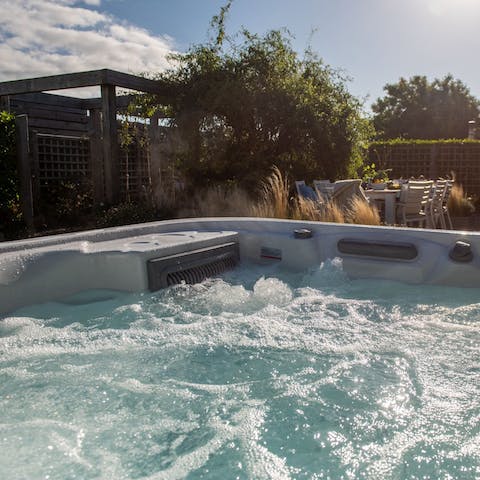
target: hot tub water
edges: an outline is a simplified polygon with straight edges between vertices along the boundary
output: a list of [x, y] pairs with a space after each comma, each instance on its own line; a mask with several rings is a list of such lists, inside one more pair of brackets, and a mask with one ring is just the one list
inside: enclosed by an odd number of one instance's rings
[[348, 280], [336, 259], [305, 274], [243, 267], [197, 285], [180, 285], [152, 294], [121, 295], [110, 291], [84, 292], [64, 301], [25, 308], [0, 320], [0, 478], [51, 479], [153, 479], [198, 478], [281, 479], [296, 478], [368, 479], [453, 478], [471, 479], [480, 478], [480, 306], [478, 289], [413, 286], [375, 280]]

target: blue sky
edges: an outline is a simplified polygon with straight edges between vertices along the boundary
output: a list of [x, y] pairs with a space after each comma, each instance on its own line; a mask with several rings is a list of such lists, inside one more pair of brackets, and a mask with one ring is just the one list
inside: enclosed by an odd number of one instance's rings
[[[347, 85], [352, 94], [365, 100], [367, 107], [380, 95], [384, 85], [417, 74], [426, 75], [431, 79], [451, 73], [468, 85], [473, 94], [480, 98], [480, 68], [478, 64], [480, 49], [480, 0], [234, 0], [227, 22], [228, 33], [235, 33], [243, 26], [255, 33], [263, 34], [271, 29], [287, 28], [294, 37], [293, 45], [301, 53], [310, 42], [315, 51], [331, 66], [342, 70], [353, 80]], [[218, 0], [0, 0], [0, 9], [8, 14], [0, 17], [0, 80], [4, 80], [106, 67], [132, 72], [162, 70], [167, 66], [166, 55], [172, 51], [185, 51], [189, 46], [206, 40], [209, 22], [225, 2]]]

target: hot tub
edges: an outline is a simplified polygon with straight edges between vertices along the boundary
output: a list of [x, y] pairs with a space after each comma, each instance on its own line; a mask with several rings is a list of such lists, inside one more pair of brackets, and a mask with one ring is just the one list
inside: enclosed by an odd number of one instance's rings
[[165, 479], [239, 478], [244, 479], [349, 478], [479, 478], [480, 365], [479, 236], [474, 234], [253, 219], [207, 219], [164, 222], [9, 243], [0, 246], [0, 478]]
[[0, 314], [30, 304], [54, 300], [89, 289], [107, 289], [128, 292], [154, 290], [169, 283], [164, 279], [154, 280], [155, 271], [165, 258], [185, 271], [189, 266], [180, 266], [182, 254], [196, 254], [215, 260], [215, 252], [223, 246], [235, 250], [234, 254], [240, 261], [264, 264], [276, 264], [289, 269], [299, 271], [318, 266], [327, 259], [342, 258], [344, 272], [352, 278], [378, 278], [417, 284], [432, 284], [471, 287], [480, 287], [480, 235], [475, 233], [436, 231], [417, 229], [374, 227], [312, 222], [301, 222], [263, 219], [228, 218], [224, 219], [178, 220], [55, 236], [0, 244]]

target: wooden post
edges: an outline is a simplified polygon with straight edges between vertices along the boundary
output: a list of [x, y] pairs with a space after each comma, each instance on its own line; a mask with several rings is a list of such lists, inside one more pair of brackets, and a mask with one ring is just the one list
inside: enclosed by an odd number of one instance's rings
[[27, 115], [20, 115], [15, 118], [16, 128], [17, 156], [20, 185], [20, 192], [22, 212], [29, 233], [34, 232], [34, 210], [33, 199], [32, 174], [28, 125], [28, 119]]
[[90, 112], [90, 130], [89, 134], [90, 140], [90, 157], [92, 177], [94, 204], [97, 206], [105, 202], [104, 175], [103, 153], [102, 146], [102, 126], [101, 109], [92, 109]]
[[151, 117], [148, 131], [149, 137], [150, 171], [149, 173], [151, 178], [151, 185], [153, 196], [154, 205], [157, 207], [161, 204], [163, 195], [162, 194], [162, 174], [161, 170], [162, 164], [160, 144], [160, 135], [161, 131], [159, 127], [158, 122], [160, 117], [158, 113], [156, 113]]
[[3, 110], [10, 112], [10, 97], [8, 96], [1, 96], [0, 99], [0, 109]]
[[101, 85], [102, 111], [103, 155], [104, 174], [105, 178], [105, 188], [106, 200], [108, 204], [113, 204], [117, 203], [119, 199], [120, 183], [120, 168], [118, 150], [118, 138], [116, 114], [116, 97], [114, 85]]

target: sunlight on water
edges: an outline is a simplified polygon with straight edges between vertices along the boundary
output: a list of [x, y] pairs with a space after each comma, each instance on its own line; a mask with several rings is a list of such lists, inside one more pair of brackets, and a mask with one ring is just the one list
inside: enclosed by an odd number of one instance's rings
[[0, 321], [0, 478], [11, 479], [328, 479], [480, 479], [480, 299], [479, 290], [410, 286], [390, 282], [347, 280], [337, 260], [304, 274], [244, 267], [194, 286], [182, 285], [152, 294], [121, 295], [106, 291], [86, 292], [61, 302], [26, 308]]

